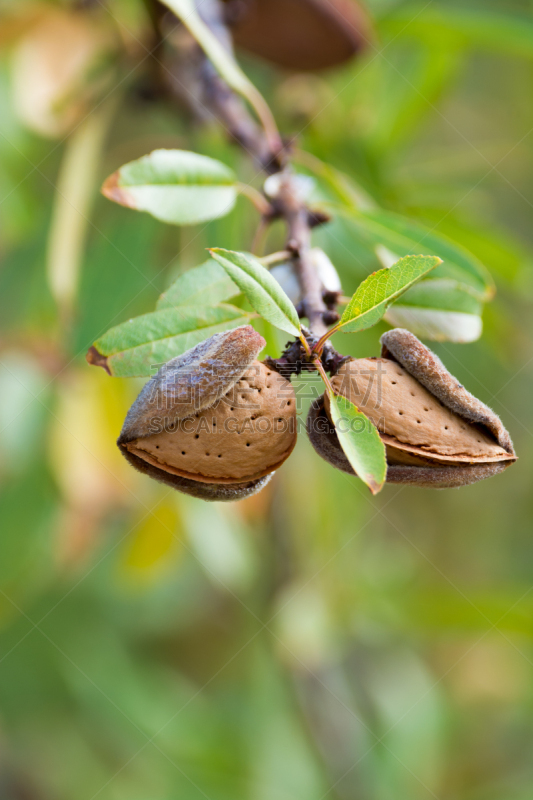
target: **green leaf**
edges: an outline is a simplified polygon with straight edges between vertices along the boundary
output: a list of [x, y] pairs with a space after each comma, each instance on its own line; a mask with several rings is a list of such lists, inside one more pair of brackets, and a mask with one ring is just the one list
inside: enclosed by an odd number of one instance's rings
[[279, 284], [262, 265], [261, 263], [251, 256], [242, 253], [216, 248], [209, 251], [226, 271], [229, 276], [239, 287], [246, 296], [252, 306], [264, 319], [280, 329], [294, 336], [300, 336], [300, 324], [297, 312], [294, 306]]
[[437, 341], [450, 341], [458, 343], [472, 342], [478, 339], [482, 332], [481, 303], [459, 283], [446, 279], [423, 280], [407, 292], [399, 302], [393, 304], [386, 312], [385, 319], [390, 325], [406, 328], [420, 337]]
[[227, 275], [223, 268], [213, 259], [208, 259], [204, 264], [189, 270], [182, 274], [159, 298], [156, 306], [158, 310], [166, 308], [186, 306], [193, 308], [198, 305], [215, 305], [238, 295], [240, 291]]
[[385, 447], [376, 428], [370, 420], [347, 399], [340, 395], [329, 392], [330, 413], [340, 444], [352, 467], [360, 479], [364, 481], [373, 494], [377, 494], [382, 488], [386, 478], [387, 467]]
[[110, 199], [124, 206], [149, 213], [167, 223], [179, 225], [192, 225], [224, 216], [231, 211], [236, 201], [237, 193], [235, 176], [232, 170], [217, 160], [188, 151], [160, 149], [123, 166], [103, 183], [102, 193]]
[[359, 237], [372, 246], [383, 245], [399, 257], [414, 254], [433, 253], [444, 261], [434, 276], [450, 278], [471, 287], [481, 301], [489, 299], [494, 295], [494, 284], [490, 274], [481, 262], [467, 250], [440, 234], [434, 232], [423, 225], [391, 212], [381, 210], [360, 212], [346, 209], [339, 209], [340, 213], [351, 222]]
[[407, 256], [389, 268], [385, 268], [374, 273], [361, 283], [346, 308], [337, 328], [345, 333], [361, 331], [374, 325], [382, 318], [389, 305], [421, 278], [437, 266], [441, 262], [439, 258], [434, 256]]
[[220, 305], [215, 307], [203, 307], [190, 310], [170, 308], [160, 310], [134, 318], [109, 330], [94, 343], [87, 356], [88, 362], [104, 367], [111, 375], [121, 377], [145, 377], [153, 375], [154, 367], [182, 354], [215, 333], [239, 326], [248, 322], [249, 316], [241, 309], [228, 305]]

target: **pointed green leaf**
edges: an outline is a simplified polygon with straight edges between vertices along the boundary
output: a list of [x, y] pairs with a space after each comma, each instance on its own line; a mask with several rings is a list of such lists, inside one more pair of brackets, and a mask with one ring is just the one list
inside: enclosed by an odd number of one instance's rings
[[180, 355], [215, 333], [246, 324], [250, 318], [243, 310], [229, 305], [220, 305], [215, 307], [202, 307], [191, 310], [168, 308], [134, 318], [109, 330], [94, 343], [87, 356], [90, 363], [104, 367], [111, 375], [122, 377], [145, 377], [153, 375], [154, 367]]
[[226, 271], [229, 276], [239, 287], [246, 296], [254, 309], [266, 320], [280, 329], [294, 336], [300, 336], [300, 324], [297, 312], [294, 306], [279, 284], [258, 260], [251, 256], [242, 253], [216, 248], [209, 251]]
[[406, 328], [421, 337], [438, 341], [450, 341], [458, 343], [472, 342], [480, 337], [482, 330], [482, 321], [481, 317], [482, 305], [476, 297], [463, 285], [448, 279], [423, 280], [409, 290], [399, 301], [390, 306], [385, 315], [385, 320], [393, 326]]
[[337, 328], [346, 333], [360, 331], [370, 327], [378, 322], [383, 316], [389, 305], [421, 278], [441, 263], [440, 259], [434, 256], [407, 256], [389, 268], [385, 268], [374, 273], [362, 282], [347, 306]]
[[208, 259], [204, 264], [189, 270], [179, 276], [175, 282], [159, 298], [156, 306], [158, 310], [166, 308], [185, 306], [192, 308], [198, 305], [215, 305], [238, 295], [240, 291], [227, 275], [223, 268], [214, 259]]
[[387, 466], [385, 451], [385, 447], [376, 428], [371, 421], [348, 400], [343, 396], [329, 393], [330, 413], [341, 446], [352, 467], [360, 479], [364, 481], [373, 494], [377, 494], [382, 488], [386, 478]]
[[186, 151], [161, 149], [123, 166], [106, 180], [102, 188], [103, 195], [124, 206], [146, 212], [167, 223], [179, 225], [191, 225], [224, 216], [233, 209], [237, 195], [235, 174], [227, 166], [209, 157]]
[[430, 253], [439, 256], [443, 262], [434, 277], [446, 277], [468, 285], [474, 290], [480, 300], [490, 299], [494, 294], [494, 284], [489, 272], [481, 262], [467, 250], [441, 234], [436, 233], [423, 225], [391, 212], [380, 210], [359, 211], [338, 209], [350, 222], [360, 238], [373, 246], [378, 245], [384, 246], [400, 257], [410, 254], [419, 254]]

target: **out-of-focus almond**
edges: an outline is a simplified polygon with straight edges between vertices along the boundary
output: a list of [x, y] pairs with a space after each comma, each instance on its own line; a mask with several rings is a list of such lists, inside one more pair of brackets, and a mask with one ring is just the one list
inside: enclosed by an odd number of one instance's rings
[[283, 67], [299, 71], [318, 70], [338, 65], [351, 58], [366, 45], [371, 37], [369, 19], [359, 4], [353, 0], [242, 0], [238, 7], [242, 9], [237, 18], [233, 32], [236, 43], [249, 51]]

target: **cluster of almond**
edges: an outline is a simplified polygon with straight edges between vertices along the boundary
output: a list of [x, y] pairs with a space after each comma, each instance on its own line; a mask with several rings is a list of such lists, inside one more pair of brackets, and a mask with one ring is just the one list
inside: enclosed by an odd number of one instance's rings
[[[295, 395], [291, 382], [257, 358], [266, 341], [249, 325], [214, 336], [166, 364], [145, 387], [129, 411], [117, 444], [134, 468], [185, 493], [206, 500], [225, 501], [242, 499], [262, 489], [292, 452], [297, 436]], [[376, 425], [387, 452], [387, 482], [439, 488], [467, 485], [503, 471], [516, 458], [511, 440], [498, 417], [451, 376], [439, 359], [410, 332], [396, 328], [382, 337], [382, 358], [346, 360], [331, 380], [334, 392], [347, 398]], [[328, 393], [312, 404], [307, 421], [307, 433], [315, 450], [333, 466], [353, 475], [353, 470], [343, 451], [329, 415]]]

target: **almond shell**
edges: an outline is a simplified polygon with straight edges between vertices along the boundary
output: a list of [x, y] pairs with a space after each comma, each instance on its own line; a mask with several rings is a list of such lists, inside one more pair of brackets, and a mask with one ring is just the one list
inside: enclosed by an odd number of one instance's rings
[[[356, 404], [376, 425], [385, 444], [388, 466], [386, 482], [408, 484], [429, 488], [451, 488], [470, 484], [504, 471], [516, 458], [511, 438], [497, 415], [488, 407], [468, 392], [448, 371], [437, 356], [407, 330], [395, 329], [382, 335], [382, 359], [361, 359], [355, 366], [355, 386], [351, 386], [350, 372], [354, 367], [354, 360], [344, 363], [331, 381], [338, 392], [343, 385]], [[307, 420], [308, 436], [317, 453], [335, 467], [350, 474], [354, 472], [341, 447], [333, 425], [327, 414], [327, 397], [322, 397], [312, 403]], [[381, 367], [386, 367], [379, 380], [373, 387], [371, 379]], [[358, 371], [367, 372], [365, 383], [363, 375], [357, 375]]]
[[[422, 488], [446, 489], [469, 485], [503, 472], [513, 462], [504, 461], [475, 464], [443, 464], [426, 457], [421, 456], [412, 464], [388, 464], [386, 483], [413, 485]], [[316, 452], [332, 466], [353, 476], [354, 472], [340, 445], [335, 429], [324, 408], [324, 398], [320, 397], [311, 404], [307, 420], [307, 431], [309, 439]], [[386, 447], [388, 463], [390, 458], [390, 451]]]
[[[331, 381], [335, 393], [346, 397], [374, 423], [387, 447], [391, 462], [398, 459], [405, 462], [405, 453], [417, 456], [427, 456], [440, 463], [484, 463], [506, 460], [514, 460], [514, 456], [501, 447], [490, 432], [479, 425], [474, 425], [449, 409], [433, 395], [398, 363], [389, 359], [370, 358], [346, 361]], [[326, 394], [325, 401], [326, 412], [329, 413], [329, 399]]]
[[265, 477], [278, 469], [290, 454], [296, 443], [296, 402], [293, 388], [290, 382], [276, 372], [257, 360], [248, 369], [226, 395], [210, 408], [165, 427], [161, 432], [132, 440], [124, 445], [129, 452], [154, 467], [171, 474], [195, 481], [222, 485], [254, 481]]

